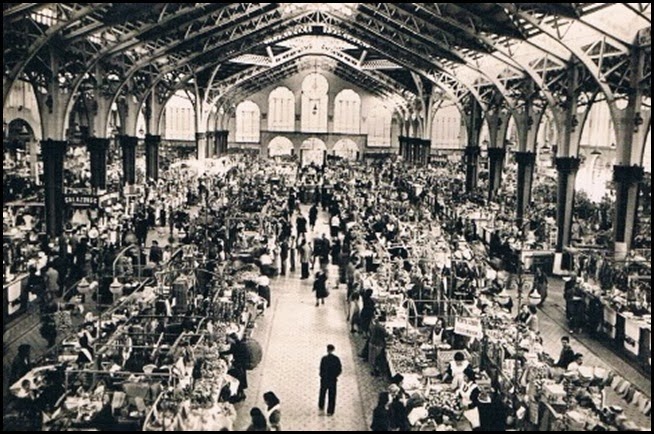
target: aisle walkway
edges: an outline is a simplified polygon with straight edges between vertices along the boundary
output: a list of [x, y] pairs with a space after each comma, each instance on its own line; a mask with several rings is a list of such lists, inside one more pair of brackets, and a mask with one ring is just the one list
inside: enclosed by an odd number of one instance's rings
[[[249, 423], [249, 410], [255, 406], [264, 407], [262, 396], [266, 391], [274, 391], [282, 401], [282, 428], [286, 431], [367, 431], [378, 392], [386, 388], [383, 380], [371, 376], [369, 368], [356, 356], [363, 344], [359, 338], [352, 338], [345, 320], [345, 290], [336, 290], [337, 267], [329, 267], [331, 297], [326, 299], [324, 306], [316, 307], [312, 287], [313, 279], [300, 280], [299, 263], [296, 272], [272, 280], [272, 306], [258, 325], [253, 336], [262, 344], [264, 352], [263, 360], [258, 368], [250, 373], [246, 401], [239, 405], [239, 416], [235, 429], [244, 431]], [[331, 417], [320, 414], [317, 403], [319, 390], [319, 365], [322, 356], [326, 354], [326, 344], [333, 344], [343, 365], [343, 372], [338, 383], [336, 413]], [[314, 235], [319, 235], [326, 231], [326, 214], [321, 213]]]

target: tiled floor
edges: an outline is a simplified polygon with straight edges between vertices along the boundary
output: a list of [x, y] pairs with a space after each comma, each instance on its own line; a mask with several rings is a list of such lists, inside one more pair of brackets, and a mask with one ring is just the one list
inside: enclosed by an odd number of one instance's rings
[[[322, 306], [316, 307], [312, 287], [312, 279], [300, 280], [299, 271], [273, 279], [272, 286], [273, 304], [259, 324], [253, 335], [264, 347], [264, 359], [256, 370], [250, 372], [248, 396], [247, 400], [239, 405], [239, 416], [236, 426], [238, 430], [246, 429], [249, 422], [249, 411], [254, 406], [264, 407], [262, 396], [267, 390], [275, 391], [282, 403], [282, 424], [284, 430], [313, 431], [367, 431], [378, 392], [384, 389], [386, 385], [382, 379], [371, 376], [369, 368], [356, 356], [363, 343], [359, 338], [351, 336], [345, 318], [345, 291], [336, 289], [337, 268], [329, 267], [331, 295]], [[332, 343], [343, 365], [343, 372], [338, 383], [336, 414], [332, 417], [320, 415], [317, 404], [319, 387], [318, 369], [321, 358], [326, 352], [326, 345]], [[321, 218], [314, 233], [321, 234], [325, 228]]]

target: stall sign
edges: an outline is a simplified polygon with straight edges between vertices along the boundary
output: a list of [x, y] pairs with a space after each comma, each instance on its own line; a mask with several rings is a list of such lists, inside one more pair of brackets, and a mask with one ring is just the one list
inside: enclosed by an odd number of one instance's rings
[[455, 320], [454, 332], [459, 335], [473, 337], [478, 339], [482, 339], [482, 326], [480, 318], [464, 317], [457, 317]]
[[87, 194], [67, 194], [63, 197], [66, 204], [76, 207], [97, 207], [99, 204], [99, 197], [95, 195]]

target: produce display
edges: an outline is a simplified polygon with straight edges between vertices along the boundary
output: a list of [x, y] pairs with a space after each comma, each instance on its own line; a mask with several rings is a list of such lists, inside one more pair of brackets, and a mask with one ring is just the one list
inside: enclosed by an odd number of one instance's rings
[[457, 395], [456, 391], [442, 387], [431, 389], [428, 398], [429, 407], [436, 408], [444, 416], [453, 421], [456, 421], [460, 419], [462, 410], [460, 406], [460, 401]]
[[396, 340], [387, 345], [386, 353], [388, 361], [396, 373], [418, 373], [422, 371], [420, 367], [420, 353], [416, 349], [415, 344], [409, 344]]

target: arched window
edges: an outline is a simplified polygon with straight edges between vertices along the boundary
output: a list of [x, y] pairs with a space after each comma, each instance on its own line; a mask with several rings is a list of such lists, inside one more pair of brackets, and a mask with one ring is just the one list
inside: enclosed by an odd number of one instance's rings
[[367, 122], [368, 146], [377, 147], [391, 147], [391, 132], [392, 112], [377, 103], [368, 116]]
[[304, 132], [327, 132], [328, 103], [329, 99], [327, 94], [329, 87], [328, 81], [323, 75], [316, 73], [310, 73], [304, 80], [302, 84], [302, 107], [301, 130]]
[[235, 141], [237, 142], [254, 143], [259, 142], [260, 132], [260, 111], [258, 106], [253, 102], [248, 100], [240, 103], [236, 109], [236, 128]]
[[354, 91], [350, 89], [345, 89], [338, 94], [335, 99], [334, 110], [334, 132], [342, 133], [360, 134], [360, 120], [361, 116], [360, 112], [361, 100], [359, 95]]
[[456, 106], [449, 106], [444, 108], [440, 108], [433, 117], [431, 135], [432, 149], [458, 149], [464, 147], [466, 142], [466, 132], [465, 125], [462, 121], [460, 113]]
[[295, 97], [292, 91], [285, 87], [279, 87], [270, 92], [268, 103], [268, 130], [273, 131], [295, 131]]
[[167, 139], [178, 140], [194, 140], [195, 128], [193, 108], [190, 101], [181, 92], [176, 94], [167, 102], [166, 109], [164, 130], [164, 134]]

